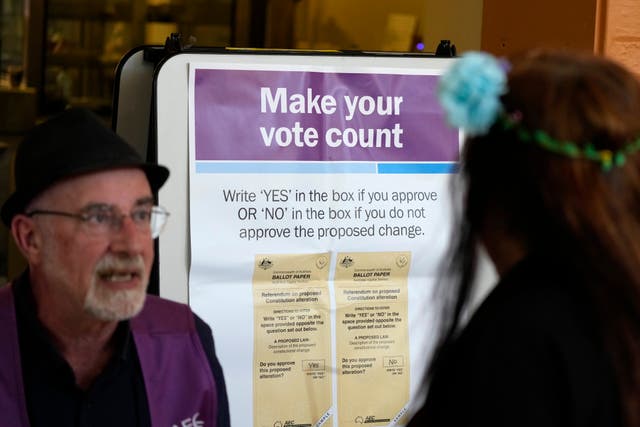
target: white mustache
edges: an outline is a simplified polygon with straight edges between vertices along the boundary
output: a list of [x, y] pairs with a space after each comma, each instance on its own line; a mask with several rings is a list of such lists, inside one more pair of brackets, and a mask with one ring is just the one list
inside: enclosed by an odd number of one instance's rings
[[111, 274], [117, 271], [124, 271], [138, 275], [142, 277], [145, 272], [145, 266], [144, 261], [141, 255], [137, 255], [129, 257], [127, 256], [121, 256], [107, 255], [100, 260], [96, 266], [96, 274], [103, 275]]

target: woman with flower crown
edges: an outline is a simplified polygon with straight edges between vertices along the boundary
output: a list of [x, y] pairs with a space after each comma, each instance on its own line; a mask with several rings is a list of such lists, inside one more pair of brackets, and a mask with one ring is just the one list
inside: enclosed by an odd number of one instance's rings
[[[464, 130], [466, 139], [459, 175], [463, 199], [459, 225], [442, 290], [441, 338], [425, 382], [426, 399], [408, 426], [536, 426], [592, 426], [597, 427], [640, 426], [640, 152], [640, 84], [632, 74], [610, 60], [585, 53], [535, 50], [506, 62], [483, 53], [472, 52], [457, 60], [440, 81], [440, 97], [451, 124]], [[480, 245], [487, 251], [501, 279], [484, 301], [470, 314], [470, 301]]]

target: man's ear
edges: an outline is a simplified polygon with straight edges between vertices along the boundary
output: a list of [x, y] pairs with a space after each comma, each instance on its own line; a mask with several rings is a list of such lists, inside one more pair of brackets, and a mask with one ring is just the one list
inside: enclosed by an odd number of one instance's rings
[[11, 232], [15, 241], [16, 245], [29, 264], [36, 262], [37, 263], [40, 258], [42, 243], [42, 235], [35, 225], [32, 219], [22, 214], [18, 214], [12, 219], [11, 226]]

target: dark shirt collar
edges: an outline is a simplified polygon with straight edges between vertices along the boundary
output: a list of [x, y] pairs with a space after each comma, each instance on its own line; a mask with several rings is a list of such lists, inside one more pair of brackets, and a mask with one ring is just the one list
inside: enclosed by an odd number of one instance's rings
[[[21, 337], [30, 341], [30, 345], [34, 346], [41, 351], [46, 351], [56, 363], [66, 363], [54, 345], [48, 332], [37, 316], [37, 303], [33, 294], [29, 277], [29, 272], [27, 268], [13, 283], [14, 291], [14, 298], [16, 309], [16, 315], [21, 328], [26, 334], [21, 333]], [[115, 350], [114, 354], [119, 356], [120, 361], [125, 361], [131, 355], [131, 333], [128, 319], [119, 323], [114, 333], [115, 345]]]
[[125, 427], [147, 427], [151, 425], [143, 377], [129, 323], [125, 321], [119, 323], [114, 336], [115, 351], [110, 361], [87, 389], [78, 388], [73, 370], [55, 347], [49, 333], [37, 317], [36, 302], [34, 298], [28, 272], [14, 282], [13, 288], [15, 301], [23, 380], [30, 425], [34, 427], [48, 427], [52, 425], [87, 427], [110, 427], [114, 425]]

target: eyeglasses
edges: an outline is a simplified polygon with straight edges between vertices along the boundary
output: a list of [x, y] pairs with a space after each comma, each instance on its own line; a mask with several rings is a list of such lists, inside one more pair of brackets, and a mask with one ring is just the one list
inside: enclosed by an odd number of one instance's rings
[[87, 233], [93, 235], [105, 235], [120, 231], [125, 217], [129, 216], [139, 231], [145, 233], [149, 233], [153, 239], [157, 238], [162, 231], [170, 213], [160, 206], [142, 206], [134, 208], [128, 215], [120, 213], [118, 209], [110, 205], [99, 205], [97, 206], [91, 206], [78, 213], [74, 213], [50, 210], [36, 210], [26, 213], [27, 216], [32, 217], [36, 215], [53, 215], [67, 217], [75, 219], [81, 222]]

